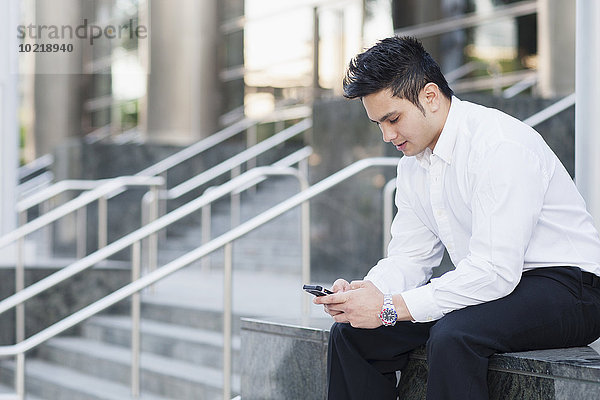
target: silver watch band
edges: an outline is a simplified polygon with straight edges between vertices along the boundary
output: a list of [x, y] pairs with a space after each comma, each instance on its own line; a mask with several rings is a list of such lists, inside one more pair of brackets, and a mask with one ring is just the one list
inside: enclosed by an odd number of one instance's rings
[[383, 306], [389, 306], [393, 308], [394, 307], [393, 300], [393, 295], [391, 294], [384, 294], [384, 301]]
[[392, 326], [396, 324], [397, 318], [397, 314], [393, 303], [393, 299], [392, 294], [384, 294], [384, 300], [382, 308], [380, 315], [380, 318], [384, 326]]

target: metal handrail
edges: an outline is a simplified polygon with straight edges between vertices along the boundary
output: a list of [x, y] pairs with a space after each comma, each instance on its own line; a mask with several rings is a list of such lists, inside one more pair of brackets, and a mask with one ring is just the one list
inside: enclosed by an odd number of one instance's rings
[[24, 199], [17, 202], [17, 212], [21, 213], [50, 199], [60, 194], [68, 191], [83, 190], [92, 190], [106, 183], [108, 179], [103, 179], [101, 180], [62, 180]]
[[398, 29], [394, 33], [399, 36], [414, 36], [420, 38], [424, 38], [450, 32], [461, 29], [477, 26], [486, 23], [490, 21], [508, 17], [514, 17], [527, 15], [537, 13], [538, 9], [538, 2], [535, 0], [530, 1], [522, 1], [516, 4], [507, 5], [494, 7], [490, 12], [475, 12], [415, 25]]
[[50, 154], [46, 154], [18, 168], [18, 179], [21, 180], [29, 176], [37, 173], [50, 167], [54, 160], [53, 156]]
[[[172, 168], [212, 148], [230, 138], [260, 123], [266, 123], [305, 118], [310, 114], [310, 109], [303, 107], [290, 110], [285, 109], [275, 111], [260, 119], [256, 119], [246, 118], [231, 125], [197, 142], [134, 174], [134, 176], [155, 176], [163, 174]], [[18, 202], [18, 212], [23, 211], [53, 197], [61, 192], [71, 190], [92, 190], [100, 184], [101, 180], [90, 181], [86, 180], [62, 180], [44, 189], [43, 194], [39, 192]], [[47, 155], [35, 161], [35, 168], [39, 168], [47, 166], [52, 160], [52, 155]]]
[[290, 167], [257, 167], [205, 193], [201, 196], [117, 240], [98, 250], [82, 258], [20, 291], [0, 301], [0, 314], [28, 300], [47, 289], [52, 287], [119, 252], [130, 246], [134, 243], [146, 238], [151, 235], [198, 210], [202, 207], [220, 198], [244, 185], [249, 181], [255, 180], [270, 171], [289, 170]]
[[42, 188], [46, 187], [50, 185], [54, 178], [54, 174], [50, 171], [46, 171], [22, 183], [17, 186], [17, 194], [18, 198], [24, 198], [32, 194], [29, 193], [35, 193]]
[[[30, 337], [14, 345], [0, 346], [0, 357], [20, 355], [81, 322], [151, 285], [220, 248], [227, 246], [226, 252], [227, 256], [226, 275], [231, 277], [231, 243], [235, 240], [347, 179], [370, 167], [379, 166], [397, 166], [399, 158], [387, 158], [381, 157], [366, 159], [356, 162], [313, 185], [231, 230], [190, 252], [138, 279]], [[100, 250], [53, 274], [0, 302], [0, 314], [72, 275], [93, 265], [120, 250], [139, 241], [160, 229], [200, 208], [210, 200], [240, 184], [252, 174], [257, 174], [253, 169], [209, 192]], [[225, 279], [225, 292], [231, 293], [231, 279]], [[226, 301], [225, 314], [231, 316], [231, 301]], [[225, 382], [230, 381], [231, 370], [224, 371]], [[225, 329], [231, 331], [231, 321], [225, 324]]]
[[[193, 144], [138, 172], [133, 176], [156, 176], [164, 173], [170, 169], [242, 132], [247, 129], [257, 124], [256, 120], [246, 118], [213, 134], [208, 137]], [[20, 201], [17, 206], [19, 213], [23, 211], [47, 200], [62, 192], [72, 190], [91, 190], [101, 185], [103, 180], [64, 180], [56, 183], [35, 194]]]
[[[164, 179], [160, 177], [118, 177], [110, 180], [96, 189], [89, 191], [45, 214], [19, 227], [0, 238], [0, 249], [14, 242], [17, 244], [15, 275], [15, 290], [18, 294], [25, 289], [25, 273], [24, 240], [27, 235], [77, 210], [78, 216], [78, 221], [84, 221], [86, 206], [97, 199], [99, 203], [99, 221], [98, 225], [99, 233], [99, 248], [106, 244], [107, 229], [106, 222], [106, 197], [117, 190], [123, 191], [126, 186], [150, 186], [152, 191], [164, 184]], [[16, 337], [17, 341], [23, 340], [25, 336], [25, 310], [23, 304], [17, 304], [15, 316]], [[23, 399], [24, 387], [23, 374], [17, 373], [16, 386], [19, 398]], [[24, 353], [17, 355], [17, 371], [24, 371]], [[78, 255], [84, 256], [85, 248], [80, 245], [79, 241], [85, 240], [85, 235], [78, 235], [77, 249]], [[86, 226], [79, 222], [79, 226]]]
[[[314, 152], [311, 146], [306, 146], [272, 164], [271, 167], [277, 168], [280, 167], [290, 167], [296, 164], [300, 164], [298, 168], [304, 176], [308, 176], [308, 167], [305, 160]], [[239, 201], [234, 201], [233, 198], [238, 196], [243, 192], [257, 185], [266, 179], [266, 175], [259, 175], [254, 179], [249, 179], [231, 192], [232, 200], [232, 204], [231, 214], [232, 226], [238, 223], [237, 219], [234, 214], [240, 215], [239, 209], [240, 207]], [[210, 203], [202, 207], [201, 224], [202, 231], [201, 234], [202, 244], [211, 240], [211, 205]], [[157, 265], [157, 260], [155, 236], [153, 236], [148, 249], [148, 270], [151, 271], [155, 270]], [[154, 200], [151, 192], [147, 193], [143, 200], [144, 203], [150, 203]], [[157, 216], [149, 217], [143, 216], [143, 221], [151, 222]], [[203, 266], [207, 269], [209, 265], [208, 259], [205, 263], [203, 260]], [[206, 189], [205, 193], [210, 190], [213, 190], [217, 187], [210, 187]], [[144, 207], [144, 209], [150, 209], [150, 207]]]
[[0, 237], [0, 248], [4, 247], [49, 224], [101, 198], [109, 195], [118, 190], [128, 186], [160, 186], [164, 184], [163, 177], [125, 176], [110, 179], [100, 186], [90, 191], [86, 192], [74, 199], [29, 222], [6, 234]]
[[571, 93], [573, 94], [568, 95], [544, 109], [537, 113], [522, 121], [532, 127], [534, 127], [561, 112], [572, 106], [576, 104], [576, 93]]
[[266, 151], [275, 147], [311, 128], [312, 126], [312, 118], [306, 118], [298, 123], [264, 140], [248, 149], [209, 169], [168, 190], [163, 196], [168, 199], [175, 199], [180, 197], [216, 178], [239, 167], [244, 163], [255, 158]]
[[[309, 129], [312, 125], [312, 121], [309, 117], [302, 121], [282, 131], [223, 162], [203, 172], [167, 191], [164, 197], [168, 199], [175, 199], [187, 193], [225, 173], [229, 172], [266, 151]], [[174, 166], [238, 133], [241, 127], [247, 127], [252, 125], [248, 119], [241, 123], [221, 131], [215, 139], [208, 138], [175, 154], [176, 157], [170, 157], [136, 174], [137, 178], [163, 173]], [[101, 181], [74, 181], [60, 182], [48, 188], [33, 198], [22, 200], [19, 204], [19, 211], [23, 211], [46, 200], [63, 191], [72, 188], [90, 189], [100, 185]], [[79, 208], [94, 200], [96, 193], [83, 193], [82, 195], [52, 211], [52, 217], [43, 218], [46, 214], [29, 223], [32, 230], [26, 232], [23, 236], [48, 224], [69, 213], [70, 206]], [[0, 239], [0, 248], [4, 246], [7, 239], [3, 235]], [[106, 192], [105, 194], [117, 192], [117, 188]], [[16, 236], [12, 241], [21, 238]], [[42, 224], [37, 227], [36, 222]]]
[[271, 122], [283, 120], [305, 118], [310, 114], [310, 110], [304, 109], [289, 114], [286, 110], [276, 111], [259, 120], [246, 118], [214, 134], [173, 154], [153, 165], [135, 174], [136, 176], [157, 175], [161, 174], [189, 159], [200, 154], [205, 151], [244, 131], [245, 130], [263, 122]]
[[452, 87], [454, 91], [458, 93], [463, 92], [481, 90], [486, 90], [491, 88], [500, 91], [502, 87], [515, 84], [516, 83], [526, 79], [533, 79], [537, 76], [537, 72], [532, 70], [520, 70], [511, 72], [500, 73], [490, 76], [484, 76], [454, 81]]
[[470, 61], [457, 68], [444, 74], [445, 78], [446, 78], [448, 83], [451, 84], [461, 78], [479, 69], [488, 68], [489, 64], [481, 61]]
[[526, 77], [520, 81], [517, 82], [512, 86], [504, 90], [502, 94], [502, 98], [509, 99], [514, 97], [518, 94], [524, 91], [533, 86], [538, 82], [538, 77], [537, 75], [538, 74]]
[[384, 203], [383, 204], [383, 257], [387, 257], [387, 249], [389, 244], [391, 240], [391, 224], [393, 219], [394, 203], [394, 193], [396, 189], [396, 179], [390, 179], [384, 187], [383, 196]]
[[[305, 146], [305, 147], [287, 156], [272, 164], [272, 166], [278, 167], [279, 166], [288, 166], [296, 164], [306, 159], [313, 154], [313, 150], [311, 146]], [[257, 185], [265, 179], [264, 177], [260, 177], [253, 181], [249, 182], [244, 186], [233, 192], [236, 194], [246, 190], [250, 187]], [[308, 171], [303, 171], [306, 176]]]
[[[300, 171], [293, 168], [281, 166], [271, 166], [269, 167], [258, 167], [231, 181], [209, 192], [211, 196], [203, 196], [209, 203], [246, 185], [248, 181], [254, 181], [258, 178], [268, 175], [290, 175], [295, 176], [300, 180], [301, 188], [305, 189], [309, 184]], [[67, 279], [77, 273], [96, 263], [92, 262], [78, 271], [74, 269], [63, 274], [59, 273], [70, 267], [58, 272], [39, 282], [19, 291], [14, 295], [0, 302], [0, 314], [13, 307], [19, 307], [25, 301], [47, 289]], [[309, 229], [308, 203], [303, 204], [302, 231], [302, 273], [304, 282], [310, 282], [310, 254], [308, 228]], [[132, 275], [136, 281], [139, 277], [141, 253], [140, 246], [141, 239], [132, 243]], [[135, 364], [132, 375], [132, 382], [139, 382], [139, 347], [134, 347], [138, 350], [133, 352], [132, 359]], [[137, 306], [132, 312], [132, 316], [137, 319], [133, 325], [133, 331], [137, 331], [139, 336], [139, 297], [134, 302]], [[22, 372], [24, 369], [24, 352], [18, 354], [17, 369]], [[132, 346], [139, 346], [139, 337], [133, 337]], [[17, 387], [23, 386], [23, 380], [19, 377]], [[308, 312], [309, 303], [303, 304], [304, 311]], [[231, 344], [231, 335], [225, 337], [227, 343]], [[306, 148], [296, 152], [306, 155]], [[295, 158], [287, 158], [289, 162], [299, 161]], [[138, 389], [132, 388], [132, 393], [139, 393]], [[153, 235], [156, 231], [147, 232], [147, 236]], [[58, 323], [50, 327], [59, 328]], [[105, 259], [112, 254], [105, 254]], [[18, 372], [17, 377], [23, 374]], [[16, 391], [22, 393], [23, 389]], [[188, 214], [195, 210], [189, 210]], [[204, 205], [199, 203], [199, 207]]]
[[153, 176], [161, 174], [189, 159], [213, 147], [238, 134], [256, 124], [255, 120], [246, 118], [215, 133], [171, 155], [151, 166], [146, 168], [134, 175], [139, 176]]
[[[228, 193], [238, 192], [245, 188], [249, 188], [248, 182], [256, 183], [265, 176], [276, 175], [292, 175], [298, 177], [302, 190], [308, 186], [305, 174], [288, 166], [304, 161], [312, 153], [312, 149], [308, 146], [278, 161], [276, 166], [256, 168], [240, 177], [237, 184], [235, 182], [226, 187], [215, 188], [211, 193], [218, 196], [212, 198], [211, 202]], [[140, 302], [139, 294], [135, 294], [132, 300], [132, 317], [134, 321], [132, 332], [132, 394], [139, 394], [139, 388], [135, 387], [139, 384], [139, 334]], [[0, 302], [0, 308], [3, 304], [5, 308], [1, 313], [13, 307], [22, 308], [23, 302], [48, 288], [61, 282], [78, 273], [75, 269], [65, 274], [54, 274], [55, 283], [45, 281], [44, 284], [49, 284], [45, 288], [35, 284], [25, 288], [21, 285], [17, 294], [25, 293], [26, 297], [17, 299], [16, 303], [8, 304], [4, 301]], [[309, 207], [307, 203], [302, 205], [302, 271], [303, 281], [309, 282], [310, 266], [309, 221]], [[132, 243], [132, 280], [139, 279], [141, 266], [141, 240]], [[17, 355], [17, 378], [16, 383], [17, 393], [24, 393], [24, 353]], [[303, 305], [303, 312], [308, 312], [309, 305], [307, 301]], [[24, 321], [24, 316], [20, 315], [18, 321]], [[154, 232], [150, 232], [148, 237], [156, 236]], [[231, 346], [231, 334], [228, 339]], [[152, 197], [158, 198], [155, 192]], [[81, 270], [86, 269], [85, 264]], [[23, 327], [20, 332], [25, 332]], [[104, 259], [111, 255], [107, 254]], [[152, 248], [153, 243], [149, 243]], [[24, 333], [20, 336], [24, 337]]]

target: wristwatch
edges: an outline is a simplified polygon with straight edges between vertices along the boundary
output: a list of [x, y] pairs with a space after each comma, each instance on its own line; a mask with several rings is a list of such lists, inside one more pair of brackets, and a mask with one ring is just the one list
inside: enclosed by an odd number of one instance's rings
[[393, 301], [392, 294], [384, 294], [384, 300], [381, 312], [379, 316], [384, 326], [394, 326], [397, 320], [397, 313], [394, 306]]

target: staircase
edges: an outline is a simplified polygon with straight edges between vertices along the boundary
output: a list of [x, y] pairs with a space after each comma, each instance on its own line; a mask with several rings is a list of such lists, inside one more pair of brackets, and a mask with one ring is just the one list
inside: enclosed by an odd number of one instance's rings
[[[221, 399], [223, 354], [222, 319], [223, 292], [222, 251], [213, 253], [208, 270], [198, 262], [170, 276], [142, 294], [141, 349], [141, 399]], [[129, 386], [131, 371], [131, 323], [128, 307], [123, 305], [120, 312], [96, 316], [82, 324], [79, 335], [57, 337], [40, 346], [35, 354], [27, 354], [26, 371], [26, 385], [27, 399], [59, 399], [122, 400], [132, 398]], [[234, 243], [234, 332], [232, 389], [235, 394], [239, 393], [239, 316], [300, 315], [302, 297], [300, 271], [300, 212], [297, 208]], [[299, 191], [298, 183], [290, 178], [275, 178], [261, 183], [256, 190], [242, 195], [241, 221], [246, 220]], [[201, 245], [200, 225], [196, 223], [181, 224], [162, 241], [159, 248], [159, 266]], [[213, 238], [230, 229], [229, 206], [227, 202], [213, 206], [212, 229]], [[0, 362], [0, 383], [12, 387], [14, 362], [5, 360]]]
[[[221, 323], [220, 313], [171, 305], [144, 302], [142, 309], [142, 336], [141, 375], [142, 399], [221, 399], [222, 371], [222, 335], [216, 328]], [[120, 400], [132, 398], [129, 387], [131, 358], [130, 347], [131, 333], [131, 319], [124, 315], [101, 315], [91, 319], [83, 325], [81, 335], [55, 338], [41, 346], [35, 357], [29, 357], [26, 364], [26, 377], [27, 393], [42, 399], [67, 399]], [[12, 363], [4, 363], [0, 372], [5, 385], [12, 374]], [[233, 376], [233, 389], [239, 392], [239, 377]], [[235, 340], [234, 352], [236, 358], [239, 351], [239, 340]]]

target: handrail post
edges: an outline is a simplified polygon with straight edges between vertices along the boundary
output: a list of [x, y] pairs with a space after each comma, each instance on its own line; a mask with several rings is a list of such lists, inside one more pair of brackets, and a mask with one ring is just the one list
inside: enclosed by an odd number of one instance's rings
[[[301, 204], [301, 235], [302, 257], [302, 280], [303, 284], [310, 284], [311, 263], [310, 256], [311, 258], [310, 249], [310, 204], [308, 199]], [[310, 298], [304, 295], [302, 305], [302, 314], [304, 317], [308, 317], [310, 313]], [[306, 177], [300, 172], [298, 176], [302, 191], [306, 190], [309, 186]]]
[[[148, 236], [148, 253], [149, 257], [148, 262], [148, 270], [151, 272], [155, 271], [158, 265], [158, 233], [153, 233]], [[159, 188], [155, 186], [152, 186], [150, 191], [151, 195], [151, 200], [148, 211], [149, 219], [148, 223], [155, 221], [159, 215]], [[149, 288], [154, 291], [154, 284]]]
[[395, 184], [395, 179], [391, 179], [393, 180], [388, 181], [384, 187], [384, 191], [383, 195], [384, 199], [383, 210], [383, 257], [386, 257], [387, 253], [387, 249], [391, 238], [391, 225], [393, 217], [393, 194], [396, 187]]
[[[53, 253], [53, 239], [54, 235], [52, 233], [52, 225], [48, 225], [43, 228], [43, 234], [44, 251], [47, 256], [51, 256]], [[41, 215], [45, 214], [51, 210], [54, 205], [55, 199], [51, 198], [41, 203], [39, 207]]]
[[[18, 239], [17, 246], [17, 260], [15, 274], [15, 294], [23, 290], [25, 286], [25, 268], [24, 251], [25, 237]], [[25, 393], [25, 352], [16, 355], [15, 387], [17, 395], [20, 400], [24, 399]], [[25, 304], [22, 303], [17, 305], [15, 310], [16, 326], [16, 330], [15, 335], [17, 344], [25, 340]]]
[[84, 257], [87, 253], [87, 232], [86, 228], [87, 224], [87, 207], [83, 206], [76, 211], [76, 249], [76, 257], [80, 259]]
[[[209, 203], [201, 208], [201, 220], [202, 240], [202, 244], [208, 243], [211, 239], [211, 204]], [[207, 272], [210, 270], [211, 262], [211, 257], [212, 256], [208, 255], [202, 258], [201, 263], [202, 268], [201, 268], [203, 272]]]
[[[150, 210], [152, 201], [150, 197], [152, 196], [152, 192], [146, 192], [142, 197], [140, 204], [141, 217], [140, 221], [141, 223], [141, 227], [143, 227], [150, 223]], [[142, 265], [148, 266], [151, 255], [150, 245], [150, 241], [149, 236], [141, 240], [142, 246]]]
[[[257, 144], [257, 125], [255, 124], [247, 128], [246, 132], [246, 148], [249, 148]], [[256, 158], [254, 158], [248, 161], [248, 169], [252, 168], [256, 166]]]
[[25, 400], [25, 353], [19, 353], [16, 357], [16, 369], [15, 382], [17, 398], [20, 400]]
[[[240, 194], [236, 192], [231, 192], [231, 208], [230, 212], [231, 216], [231, 227], [232, 229], [240, 224], [241, 218], [241, 207]], [[239, 165], [231, 170], [231, 179], [233, 179], [241, 174], [241, 167]]]
[[308, 180], [309, 174], [309, 162], [307, 158], [303, 158], [305, 159], [300, 160], [298, 164], [298, 169], [303, 176]]
[[[258, 140], [258, 134], [257, 136], [258, 129], [258, 125], [254, 124], [247, 129], [247, 149], [257, 144]], [[257, 167], [257, 158], [255, 157], [247, 161], [246, 165], [248, 170]], [[254, 193], [256, 187], [253, 187], [251, 193]]]
[[[131, 336], [131, 394], [133, 398], [139, 398], [140, 394], [140, 313], [141, 305], [140, 292], [132, 293], [131, 308], [132, 325]], [[132, 260], [132, 282], [136, 281], [140, 278], [141, 272], [141, 244], [139, 240], [132, 244], [132, 252], [131, 256]]]
[[227, 400], [231, 399], [231, 376], [232, 330], [232, 280], [233, 258], [233, 247], [232, 242], [228, 242], [224, 247], [224, 275], [223, 279], [224, 285], [224, 295], [223, 332], [224, 337], [223, 346], [223, 400]]
[[98, 199], [98, 249], [102, 249], [107, 245], [108, 227], [107, 228], [108, 223], [107, 196], [103, 196]]
[[[167, 204], [168, 196], [159, 195], [157, 197], [158, 201], [157, 206], [157, 217], [161, 217], [167, 214], [167, 209], [168, 211]], [[159, 175], [164, 179], [164, 193], [167, 193], [168, 186], [167, 175], [168, 177], [167, 171], [165, 171]], [[159, 233], [161, 240], [165, 240], [167, 236], [167, 230], [165, 229]]]

